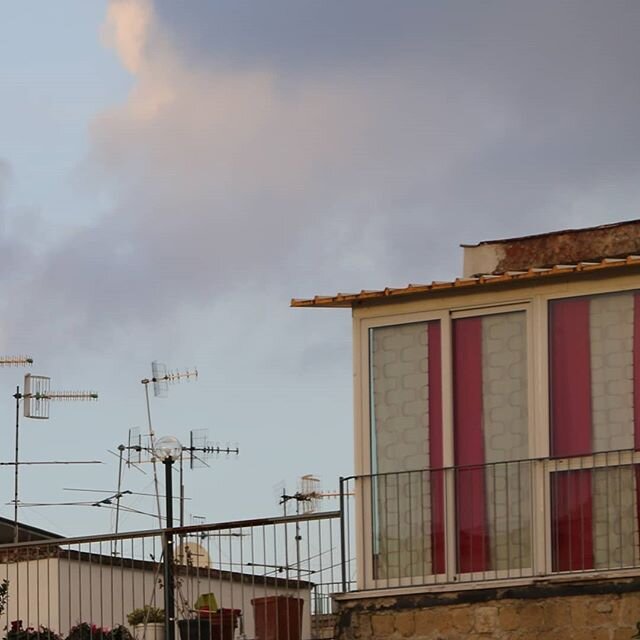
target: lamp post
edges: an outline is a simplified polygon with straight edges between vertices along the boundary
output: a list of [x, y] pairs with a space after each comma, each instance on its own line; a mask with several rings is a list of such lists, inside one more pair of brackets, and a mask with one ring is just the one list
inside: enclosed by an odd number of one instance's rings
[[153, 451], [155, 457], [165, 465], [165, 489], [166, 531], [164, 537], [164, 597], [165, 619], [165, 640], [175, 640], [175, 594], [173, 558], [173, 533], [170, 531], [173, 527], [172, 466], [175, 460], [180, 459], [182, 452], [182, 446], [176, 437], [170, 436], [165, 436], [156, 440]]

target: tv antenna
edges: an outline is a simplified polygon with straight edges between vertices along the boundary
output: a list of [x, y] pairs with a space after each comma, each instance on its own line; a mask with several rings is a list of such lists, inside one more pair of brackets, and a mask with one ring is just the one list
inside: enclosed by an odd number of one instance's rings
[[[312, 474], [306, 474], [301, 476], [298, 482], [298, 490], [293, 494], [287, 494], [284, 483], [280, 484], [281, 493], [279, 497], [279, 504], [283, 506], [283, 514], [286, 518], [288, 514], [288, 503], [293, 500], [295, 503], [295, 511], [297, 516], [301, 513], [313, 513], [318, 510], [321, 500], [331, 498], [338, 498], [341, 494], [337, 491], [325, 491], [320, 488], [320, 479]], [[296, 520], [295, 527], [296, 557], [296, 566], [300, 568], [300, 544], [302, 539], [299, 520]], [[288, 555], [288, 546], [285, 540], [285, 555]], [[297, 576], [300, 577], [299, 571]]]
[[8, 356], [0, 356], [0, 366], [14, 367], [25, 366], [29, 366], [33, 364], [33, 359], [28, 356]]
[[[166, 364], [156, 361], [151, 362], [152, 377], [140, 380], [144, 387], [147, 413], [149, 445], [153, 450], [155, 435], [152, 424], [149, 395], [149, 385], [152, 384], [153, 388], [154, 397], [167, 397], [170, 384], [175, 384], [184, 380], [188, 381], [192, 379], [197, 380], [198, 376], [197, 368], [171, 371], [167, 370]], [[157, 473], [156, 460], [152, 457], [154, 489], [156, 496], [156, 504], [159, 524], [162, 529], [162, 523], [160, 495]], [[119, 485], [121, 474], [122, 464], [120, 464], [119, 481]]]
[[[98, 399], [98, 394], [93, 391], [52, 391], [50, 387], [50, 377], [27, 374], [24, 377], [23, 392], [20, 391], [20, 387], [16, 386], [16, 392], [13, 396], [16, 401], [15, 440], [14, 503], [14, 542], [18, 542], [19, 534], [18, 520], [19, 498], [19, 469], [21, 465], [19, 461], [19, 439], [20, 401], [23, 400], [24, 418], [45, 420], [49, 418], [49, 406], [51, 401], [90, 401]], [[17, 359], [11, 358], [11, 366], [18, 366]], [[33, 361], [29, 358], [24, 360], [28, 365]], [[87, 464], [94, 464], [90, 460]]]
[[[227, 457], [239, 455], [239, 446], [227, 444], [224, 445], [208, 439], [208, 429], [192, 429], [189, 433], [189, 444], [182, 446], [179, 462], [180, 488], [180, 527], [184, 526], [185, 522], [184, 504], [186, 500], [184, 485], [184, 461], [188, 460], [190, 469], [195, 469], [209, 466], [208, 461], [213, 457], [219, 457], [223, 455]], [[148, 434], [141, 434], [140, 429], [136, 427], [129, 430], [127, 445], [122, 444], [118, 446], [120, 462], [118, 486], [118, 493], [121, 489], [123, 464], [136, 467], [142, 464], [151, 463], [155, 466], [157, 462], [153, 452], [152, 437]], [[116, 534], [118, 525], [117, 506], [116, 508]], [[156, 496], [160, 497], [158, 485], [156, 484], [157, 491]], [[126, 451], [126, 459], [123, 455]]]

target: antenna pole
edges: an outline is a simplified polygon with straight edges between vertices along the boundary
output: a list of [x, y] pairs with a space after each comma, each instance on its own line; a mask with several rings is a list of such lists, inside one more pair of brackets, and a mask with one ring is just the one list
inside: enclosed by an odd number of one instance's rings
[[15, 459], [14, 482], [14, 543], [17, 543], [19, 538], [18, 511], [18, 490], [19, 468], [19, 425], [20, 403], [21, 393], [18, 385], [14, 397], [16, 401], [15, 441]]
[[166, 520], [166, 524], [164, 558], [164, 593], [165, 615], [165, 634], [166, 640], [175, 640], [175, 603], [173, 567], [174, 556], [173, 551], [173, 519], [172, 472], [173, 458], [167, 457], [163, 462], [165, 469]]
[[[124, 445], [120, 444], [118, 448], [119, 452], [119, 457], [118, 480], [116, 495], [117, 496], [116, 501], [115, 526], [115, 534], [117, 534], [119, 530], [119, 517], [120, 511], [121, 489], [122, 480], [123, 462]], [[116, 556], [117, 546], [116, 540], [114, 541], [112, 549], [112, 555]]]
[[[154, 487], [156, 499], [159, 527], [162, 528], [162, 520], [160, 499], [160, 495], [155, 457], [153, 455], [152, 460]], [[146, 404], [148, 421], [148, 426], [150, 441], [150, 446], [153, 451], [154, 444], [154, 432], [152, 426], [150, 406], [148, 386], [149, 380], [142, 380], [145, 391]]]
[[[301, 576], [301, 572], [300, 561], [301, 563], [300, 550], [301, 537], [300, 532], [300, 523], [298, 517], [295, 523], [295, 530], [296, 552], [296, 562], [298, 583], [300, 582]], [[296, 515], [299, 516], [300, 510], [300, 501], [296, 499]]]
[[180, 527], [184, 527], [184, 514], [185, 489], [183, 479], [183, 456], [181, 453], [180, 460], [179, 472], [180, 490]]

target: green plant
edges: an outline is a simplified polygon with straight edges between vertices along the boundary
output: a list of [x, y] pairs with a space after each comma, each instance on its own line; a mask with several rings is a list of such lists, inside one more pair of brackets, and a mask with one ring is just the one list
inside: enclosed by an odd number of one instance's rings
[[63, 640], [60, 636], [49, 628], [40, 625], [38, 628], [31, 627], [23, 628], [23, 620], [13, 620], [3, 640]]
[[5, 579], [0, 584], [0, 616], [4, 612], [8, 599], [9, 580]]
[[[82, 621], [71, 628], [66, 640], [134, 640], [128, 629], [122, 625], [118, 625], [110, 629], [106, 627], [100, 627], [94, 624], [90, 624]], [[16, 638], [8, 640], [38, 640], [30, 638]], [[46, 640], [46, 638], [41, 639]]]
[[146, 604], [144, 607], [135, 609], [127, 615], [127, 620], [130, 626], [134, 626], [147, 623], [163, 623], [165, 618], [165, 613], [163, 609], [157, 608]]
[[106, 635], [106, 640], [133, 640], [133, 636], [125, 625], [117, 625], [110, 630]]

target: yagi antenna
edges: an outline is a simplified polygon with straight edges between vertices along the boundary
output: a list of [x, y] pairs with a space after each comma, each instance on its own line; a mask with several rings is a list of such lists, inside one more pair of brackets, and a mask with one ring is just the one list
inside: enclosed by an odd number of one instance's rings
[[19, 366], [29, 366], [33, 364], [33, 359], [28, 356], [0, 356], [0, 366], [18, 367]]
[[50, 378], [45, 376], [38, 376], [30, 374], [26, 374], [24, 380], [24, 393], [18, 394], [24, 401], [23, 405], [24, 413], [24, 417], [36, 419], [49, 419], [49, 405], [50, 401], [89, 401], [98, 399], [98, 394], [93, 391], [50, 391]]
[[183, 446], [183, 451], [188, 455], [191, 469], [205, 466], [209, 466], [206, 461], [213, 456], [227, 455], [227, 457], [232, 455], [239, 456], [239, 447], [228, 444], [221, 446], [218, 442], [213, 442], [208, 439], [208, 429], [191, 429], [189, 436], [189, 446]]
[[156, 361], [151, 362], [152, 374], [151, 378], [145, 378], [140, 382], [146, 386], [151, 382], [153, 386], [154, 397], [167, 397], [169, 384], [178, 383], [183, 380], [198, 379], [198, 372], [196, 368], [190, 369], [186, 369], [182, 371], [177, 370], [168, 372], [166, 364]]

